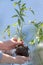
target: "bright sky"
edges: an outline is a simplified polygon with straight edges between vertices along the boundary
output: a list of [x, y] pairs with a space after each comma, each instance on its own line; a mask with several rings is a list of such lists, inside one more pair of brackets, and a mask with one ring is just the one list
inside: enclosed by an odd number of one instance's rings
[[[2, 33], [3, 29], [9, 24], [11, 24], [17, 21], [15, 20], [17, 19], [10, 18], [13, 17], [11, 16], [15, 14], [15, 13], [14, 9], [13, 4], [14, 1], [18, 1], [16, 0], [12, 1], [10, 0], [0, 0], [0, 33]], [[25, 17], [25, 21], [28, 22], [29, 20], [33, 20], [36, 19], [38, 21], [43, 21], [43, 0], [22, 0], [22, 2], [26, 2], [26, 4], [27, 8], [32, 7], [33, 11], [34, 9], [35, 15], [34, 15], [30, 12], [28, 10], [26, 14], [28, 15]]]

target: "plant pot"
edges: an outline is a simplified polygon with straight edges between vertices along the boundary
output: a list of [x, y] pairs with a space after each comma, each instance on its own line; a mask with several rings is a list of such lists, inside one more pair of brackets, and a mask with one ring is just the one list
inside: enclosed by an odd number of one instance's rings
[[16, 49], [15, 54], [16, 52], [16, 55], [24, 56], [28, 57], [29, 55], [28, 49], [29, 50], [28, 46], [17, 46]]
[[43, 43], [41, 43], [37, 45], [36, 49], [32, 52], [31, 56], [33, 64], [34, 65], [43, 65]]

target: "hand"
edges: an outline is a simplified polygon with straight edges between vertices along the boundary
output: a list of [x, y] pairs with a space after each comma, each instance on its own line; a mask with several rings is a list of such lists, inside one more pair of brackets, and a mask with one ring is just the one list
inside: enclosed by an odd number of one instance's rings
[[23, 46], [23, 41], [19, 41], [15, 38], [13, 38], [11, 39], [12, 45], [9, 46], [12, 48], [16, 47], [16, 45], [20, 45]]
[[1, 63], [8, 63], [12, 64], [10, 63], [22, 64], [31, 59], [28, 58], [30, 57], [20, 56], [13, 57], [7, 54], [4, 54], [3, 52], [3, 56], [0, 62]]
[[31, 59], [28, 58], [30, 57], [20, 56], [16, 56], [15, 59], [15, 63], [20, 64], [22, 64]]
[[19, 41], [19, 43], [16, 38], [12, 38], [12, 39], [5, 41], [3, 41], [5, 48], [4, 50], [10, 50], [16, 47], [16, 45], [23, 45], [23, 41]]

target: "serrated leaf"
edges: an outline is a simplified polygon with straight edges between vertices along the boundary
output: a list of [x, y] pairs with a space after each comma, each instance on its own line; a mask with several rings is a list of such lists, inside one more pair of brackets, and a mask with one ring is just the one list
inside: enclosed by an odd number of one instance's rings
[[20, 19], [18, 19], [18, 24], [20, 27], [21, 21], [20, 23]]
[[17, 17], [19, 16], [17, 15], [13, 15], [12, 18]]

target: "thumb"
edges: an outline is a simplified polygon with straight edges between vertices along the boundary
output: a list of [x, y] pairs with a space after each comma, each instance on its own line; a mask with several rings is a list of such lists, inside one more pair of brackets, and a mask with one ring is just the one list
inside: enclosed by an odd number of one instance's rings
[[17, 42], [17, 38], [12, 38], [12, 40]]
[[19, 41], [18, 44], [20, 46], [24, 46], [24, 42], [23, 41]]

